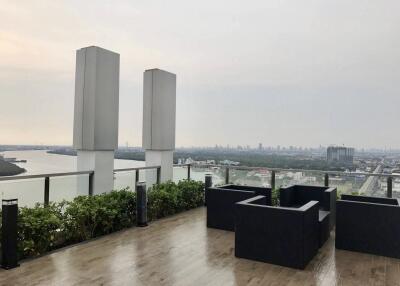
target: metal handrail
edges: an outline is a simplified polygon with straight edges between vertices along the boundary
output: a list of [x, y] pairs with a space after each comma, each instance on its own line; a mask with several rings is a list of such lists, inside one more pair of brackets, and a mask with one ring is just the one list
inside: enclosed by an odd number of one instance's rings
[[162, 167], [160, 166], [146, 166], [142, 167], [126, 168], [114, 169], [115, 174], [117, 172], [133, 171], [140, 170], [155, 169], [159, 169]]
[[[70, 172], [54, 173], [40, 174], [32, 175], [12, 176], [8, 176], [0, 177], [0, 181], [13, 181], [31, 179], [44, 179], [44, 204], [47, 205], [49, 204], [50, 184], [50, 178], [55, 177], [61, 177], [77, 175], [89, 175], [88, 195], [93, 195], [93, 184], [94, 170], [89, 170], [87, 171], [80, 171]], [[139, 170], [157, 169], [157, 183], [160, 183], [161, 171], [161, 166], [146, 166], [142, 167], [113, 169], [114, 173], [121, 172], [135, 171], [135, 182], [137, 183], [139, 179]]]
[[8, 176], [0, 177], [0, 181], [10, 181], [14, 180], [33, 179], [51, 177], [69, 176], [76, 175], [83, 175], [87, 174], [89, 175], [94, 173], [95, 172], [91, 170], [89, 171], [81, 171], [71, 172], [55, 173], [41, 174], [33, 175], [13, 176]]
[[[278, 172], [310, 172], [320, 174], [325, 174], [324, 183], [327, 187], [329, 184], [329, 175], [348, 176], [367, 176], [386, 177], [388, 181], [387, 192], [388, 197], [391, 197], [392, 191], [392, 178], [400, 178], [400, 174], [387, 174], [363, 172], [348, 172], [340, 171], [300, 169], [294, 168], [290, 169], [284, 168], [257, 167], [243, 166], [237, 166], [213, 164], [192, 164], [173, 164], [174, 167], [187, 167], [187, 179], [190, 180], [191, 174], [191, 168], [195, 167], [202, 168], [208, 168], [217, 167], [225, 169], [225, 179], [226, 183], [229, 183], [229, 169], [242, 170], [253, 170], [266, 169], [271, 171], [271, 186], [275, 187], [275, 174]], [[89, 175], [89, 195], [93, 195], [93, 182], [94, 170], [89, 170], [87, 171], [81, 171], [57, 173], [40, 174], [34, 175], [10, 176], [0, 177], [0, 181], [9, 181], [45, 178], [44, 199], [45, 204], [49, 204], [49, 190], [50, 178], [55, 177], [78, 175]], [[136, 174], [135, 181], [138, 182], [140, 170], [157, 169], [157, 183], [160, 183], [161, 173], [161, 166], [144, 166], [142, 167], [125, 168], [113, 169], [114, 173], [123, 172], [135, 171]]]
[[[15, 180], [32, 179], [44, 178], [49, 177], [49, 178], [54, 177], [68, 176], [79, 175], [89, 175], [94, 174], [94, 170], [90, 170], [86, 171], [76, 171], [72, 172], [52, 173], [38, 174], [32, 175], [10, 176], [6, 176], [0, 177], [0, 181], [11, 181]], [[137, 171], [136, 170], [157, 169], [161, 168], [161, 166], [146, 166], [142, 167], [126, 168], [114, 169], [114, 172]]]
[[174, 167], [178, 167], [189, 166], [197, 165], [192, 163], [188, 163], [186, 164], [173, 164]]
[[252, 170], [267, 169], [270, 171], [281, 172], [279, 171], [304, 172], [310, 172], [322, 174], [336, 175], [353, 176], [358, 176], [362, 175], [366, 176], [389, 177], [400, 177], [400, 174], [389, 174], [381, 173], [359, 172], [346, 172], [342, 171], [322, 170], [307, 169], [287, 168], [279, 168], [261, 167], [239, 166], [225, 165], [209, 164], [205, 165], [199, 164], [184, 164], [175, 166], [183, 166], [190, 165], [193, 167], [205, 168], [216, 167], [240, 170]]
[[187, 167], [187, 180], [190, 180], [191, 178], [191, 166], [194, 165], [189, 163], [187, 164], [173, 164], [173, 167]]
[[[393, 178], [399, 178], [400, 174], [393, 174], [362, 172], [348, 172], [338, 171], [320, 170], [294, 169], [277, 168], [261, 167], [237, 166], [224, 165], [210, 164], [205, 165], [203, 164], [183, 164], [180, 166], [190, 165], [201, 168], [219, 167], [225, 169], [225, 182], [227, 185], [230, 181], [229, 173], [230, 169], [243, 170], [253, 170], [266, 169], [271, 171], [271, 186], [274, 190], [275, 186], [275, 178], [276, 172], [310, 172], [324, 175], [324, 186], [329, 187], [329, 175], [348, 176], [363, 176], [386, 177], [387, 181], [387, 191], [386, 196], [390, 198], [392, 197], [393, 183]], [[190, 170], [191, 166], [188, 166], [188, 170]]]

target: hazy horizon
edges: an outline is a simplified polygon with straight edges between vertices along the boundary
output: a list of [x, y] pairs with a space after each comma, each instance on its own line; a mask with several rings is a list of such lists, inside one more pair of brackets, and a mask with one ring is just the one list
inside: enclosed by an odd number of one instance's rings
[[142, 114], [142, 82], [144, 69], [158, 67], [177, 74], [177, 115], [176, 146], [256, 145], [260, 142], [265, 146], [313, 146], [344, 145], [359, 148], [400, 149], [400, 134], [396, 133], [400, 115], [400, 18], [398, 14], [400, 2], [392, 0], [366, 2], [361, 0], [349, 1], [286, 0], [254, 1], [245, 5], [242, 1], [117, 1], [5, 1], [0, 6], [1, 24], [0, 29], [0, 120], [0, 145], [21, 144], [72, 145], [75, 62], [75, 52], [82, 47], [96, 45], [121, 54], [120, 88], [119, 145], [141, 146]]

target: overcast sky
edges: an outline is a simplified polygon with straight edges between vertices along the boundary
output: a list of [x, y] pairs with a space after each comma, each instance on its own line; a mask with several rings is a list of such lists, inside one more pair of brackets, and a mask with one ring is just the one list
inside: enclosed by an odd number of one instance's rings
[[75, 59], [76, 50], [86, 46], [95, 45], [120, 53], [120, 106], [119, 145], [141, 146], [142, 104], [142, 79], [144, 69], [158, 67], [177, 74], [177, 146], [232, 145], [257, 145], [260, 141], [266, 146], [310, 146], [341, 144], [357, 147], [383, 147], [400, 148], [400, 0], [305, 0], [221, 1], [211, 0], [195, 1], [153, 0], [139, 1], [31, 1], [0, 0], [0, 144], [72, 144]]

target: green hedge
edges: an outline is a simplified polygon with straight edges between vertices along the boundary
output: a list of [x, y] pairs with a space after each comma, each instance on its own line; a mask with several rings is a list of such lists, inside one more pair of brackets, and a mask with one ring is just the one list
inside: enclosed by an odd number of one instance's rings
[[[80, 196], [69, 202], [51, 203], [48, 207], [38, 203], [34, 208], [23, 207], [19, 209], [18, 223], [19, 257], [24, 258], [39, 255], [60, 247], [90, 239], [129, 227], [134, 226], [136, 222], [136, 193], [123, 188], [123, 190], [92, 196]], [[202, 182], [190, 181], [185, 180], [178, 183], [169, 182], [157, 185], [148, 190], [148, 220], [150, 221], [197, 207], [204, 204], [204, 186]], [[0, 229], [1, 227], [1, 216], [0, 218]]]

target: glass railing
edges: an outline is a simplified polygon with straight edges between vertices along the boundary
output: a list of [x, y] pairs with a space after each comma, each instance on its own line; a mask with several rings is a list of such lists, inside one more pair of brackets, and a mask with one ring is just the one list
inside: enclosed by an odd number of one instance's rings
[[400, 200], [400, 178], [397, 178], [393, 180], [392, 193], [394, 198], [399, 198]]
[[[173, 180], [174, 182], [178, 182], [181, 180], [183, 180], [188, 178], [188, 168], [191, 168], [188, 166], [185, 165], [181, 166], [174, 166], [173, 169]], [[201, 178], [198, 180], [203, 180], [203, 178]]]
[[270, 174], [261, 171], [256, 169], [254, 170], [231, 169], [229, 173], [229, 182], [236, 184], [243, 185], [248, 185], [264, 187], [270, 187]]
[[150, 175], [150, 177], [155, 178], [157, 177], [157, 168], [155, 168], [145, 169], [145, 167], [142, 167], [138, 168], [133, 168], [132, 170], [120, 171], [116, 170], [114, 173], [114, 190], [118, 190], [122, 189], [129, 188], [129, 190], [134, 191], [137, 182], [145, 182], [146, 180], [146, 175]]
[[18, 199], [19, 205], [24, 206], [33, 206], [37, 202], [43, 202], [44, 198], [44, 179], [38, 178], [36, 179], [12, 181], [0, 181], [0, 193], [1, 199], [7, 200], [10, 199]]
[[[204, 181], [205, 174], [213, 174], [213, 184], [218, 185], [228, 183], [233, 183], [243, 185], [248, 185], [270, 187], [274, 184], [275, 188], [294, 184], [323, 186], [328, 185], [337, 188], [339, 194], [357, 194], [369, 196], [400, 198], [400, 175], [394, 174], [382, 174], [370, 173], [310, 170], [288, 169], [266, 168], [238, 166], [204, 165], [198, 165], [192, 164], [190, 174], [192, 179]], [[180, 173], [180, 177], [184, 177], [184, 173]], [[388, 180], [392, 180], [392, 184], [388, 184]]]
[[[38, 203], [48, 204], [50, 202], [59, 202], [63, 200], [71, 200], [80, 195], [93, 195], [93, 171], [85, 171], [81, 172], [75, 172], [57, 173], [33, 175], [18, 176], [0, 177], [0, 199], [18, 199], [19, 206], [27, 206], [31, 207]], [[147, 174], [154, 179], [154, 183], [159, 183], [160, 166], [152, 166], [150, 167], [142, 167], [122, 169], [118, 169], [114, 170], [114, 189], [119, 189], [128, 188], [134, 192], [137, 181], [145, 181]]]
[[[67, 200], [69, 201], [73, 200], [76, 196], [81, 195], [87, 195], [89, 187], [89, 174], [84, 174], [82, 175], [69, 176], [61, 177], [55, 177], [50, 179], [49, 194], [49, 201], [55, 202], [59, 202], [63, 200]], [[43, 201], [38, 200], [38, 202], [44, 202], [44, 198], [42, 198]]]
[[19, 206], [33, 206], [37, 203], [47, 203], [50, 201], [55, 201], [70, 200], [79, 195], [88, 195], [90, 177], [93, 172], [89, 171], [87, 172], [80, 172], [58, 173], [7, 177], [0, 177], [0, 191], [1, 199], [18, 199]]
[[[208, 165], [194, 165], [175, 165], [173, 169], [173, 181], [177, 182], [184, 179], [190, 179], [204, 182], [206, 174], [212, 174], [213, 185], [221, 185], [228, 182], [237, 184], [270, 187], [274, 184], [275, 188], [294, 184], [313, 185], [328, 185], [337, 188], [339, 194], [349, 194], [356, 193], [371, 196], [400, 198], [400, 175], [395, 174], [391, 175], [385, 174], [338, 172], [313, 170], [275, 169], [269, 168], [234, 166]], [[0, 177], [0, 193], [1, 199], [18, 199], [19, 206], [32, 206], [36, 203], [46, 203], [53, 201], [71, 200], [78, 195], [89, 195], [93, 193], [93, 171], [80, 172], [59, 173], [24, 176]], [[148, 187], [160, 181], [161, 168], [157, 166], [141, 167], [114, 170], [114, 189], [128, 188], [133, 191], [137, 182], [152, 178], [153, 182], [148, 182]]]

